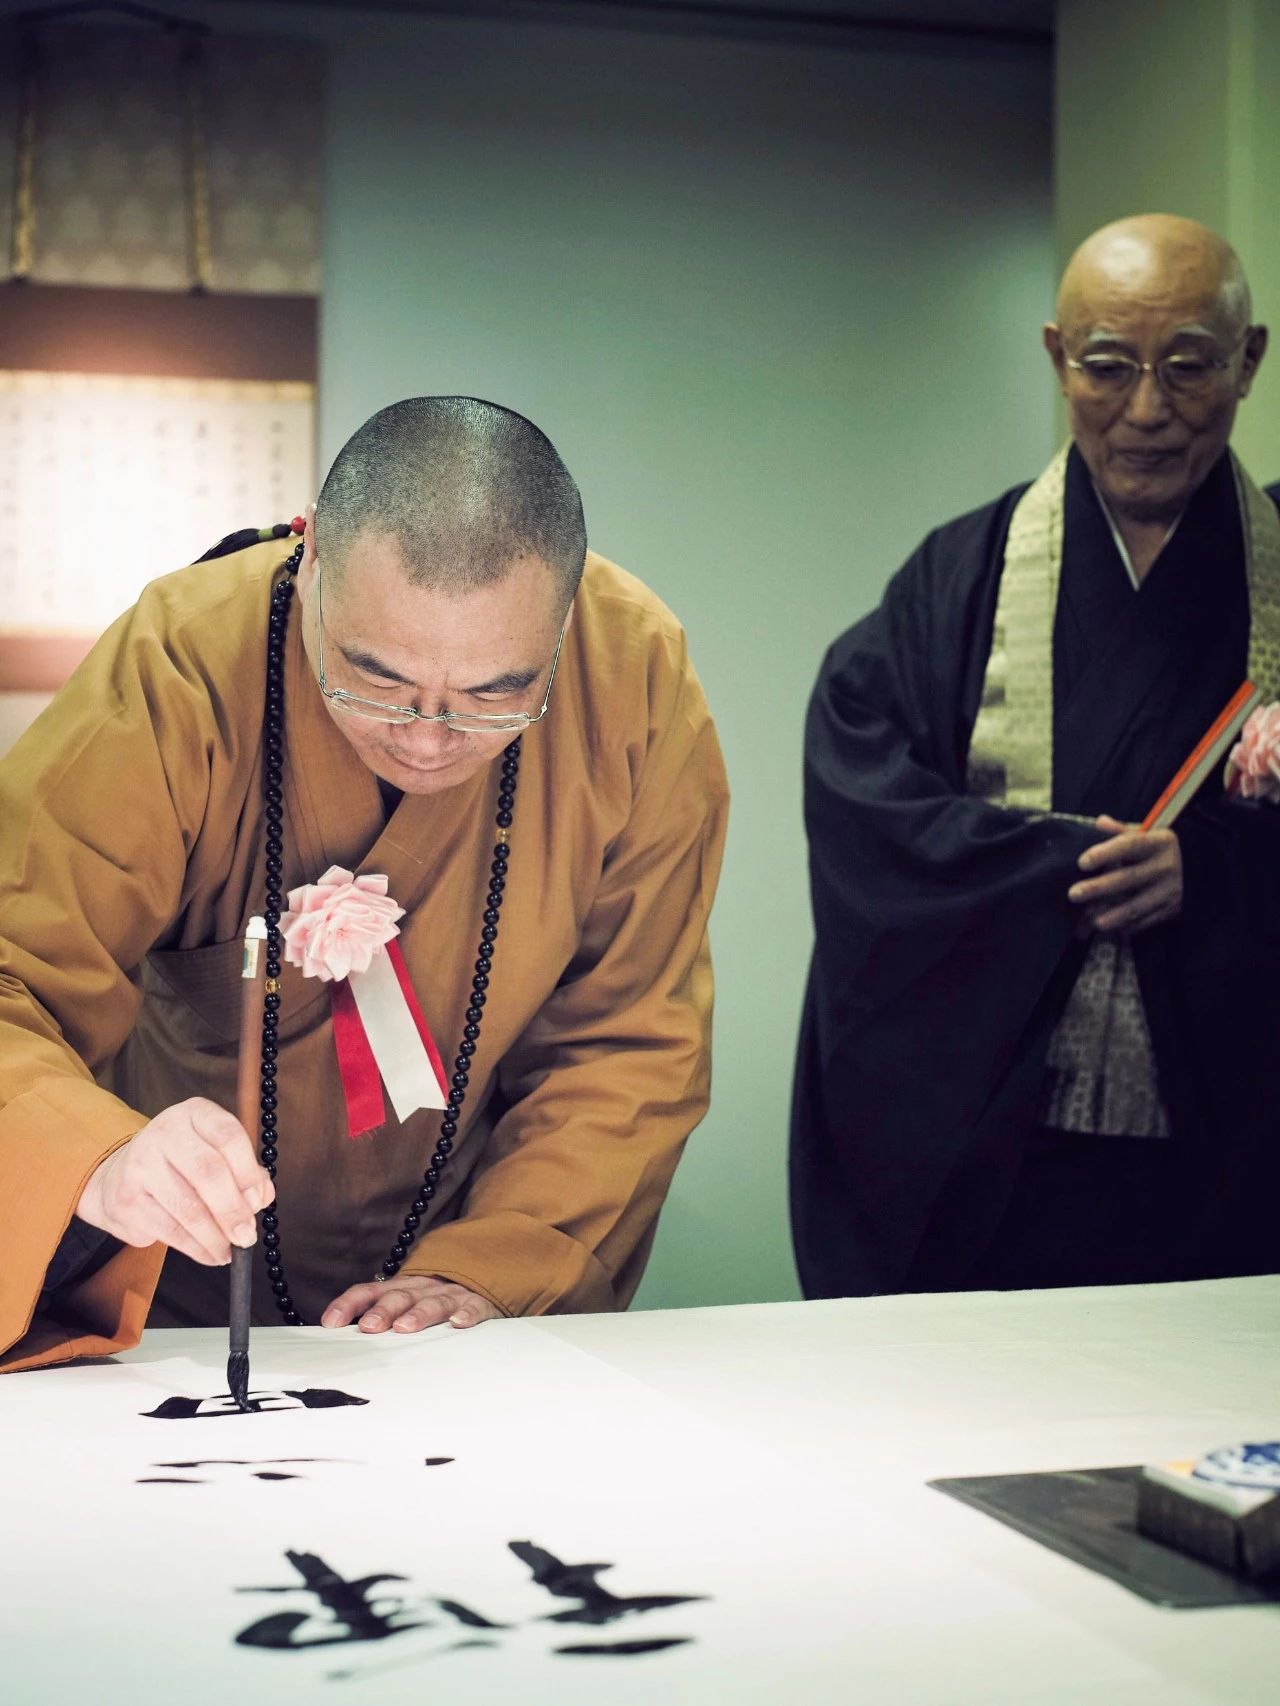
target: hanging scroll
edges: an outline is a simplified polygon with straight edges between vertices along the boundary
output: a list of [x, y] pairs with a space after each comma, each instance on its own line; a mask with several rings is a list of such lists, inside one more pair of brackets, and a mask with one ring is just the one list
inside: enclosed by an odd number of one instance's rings
[[315, 46], [286, 39], [232, 39], [143, 8], [130, 8], [138, 22], [99, 22], [120, 7], [81, 7], [91, 17], [42, 18], [30, 12], [0, 28], [0, 185], [13, 184], [13, 196], [0, 198], [0, 253], [10, 260], [0, 294], [0, 752], [40, 701], [10, 697], [55, 690], [101, 630], [155, 577], [188, 563], [225, 532], [290, 516], [313, 494], [319, 195], [317, 150], [320, 62]]

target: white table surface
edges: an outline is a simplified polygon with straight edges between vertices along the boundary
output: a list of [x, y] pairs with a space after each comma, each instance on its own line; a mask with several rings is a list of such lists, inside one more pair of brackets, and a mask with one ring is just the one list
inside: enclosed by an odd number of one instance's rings
[[[498, 1322], [464, 1334], [440, 1328], [411, 1343], [288, 1328], [254, 1334], [254, 1362], [322, 1385], [388, 1387], [382, 1410], [333, 1412], [349, 1429], [357, 1416], [391, 1490], [407, 1418], [423, 1403], [445, 1444], [482, 1467], [497, 1526], [511, 1509], [562, 1536], [617, 1564], [615, 1591], [705, 1589], [713, 1603], [681, 1612], [691, 1646], [624, 1662], [459, 1652], [346, 1682], [307, 1658], [235, 1650], [221, 1677], [227, 1633], [264, 1605], [222, 1607], [227, 1564], [199, 1628], [210, 1643], [198, 1680], [180, 1673], [181, 1632], [158, 1644], [154, 1624], [176, 1503], [139, 1505], [132, 1475], [112, 1471], [157, 1424], [137, 1422], [134, 1381], [163, 1392], [172, 1358], [195, 1360], [217, 1390], [225, 1334], [156, 1332], [115, 1362], [0, 1379], [0, 1430], [6, 1442], [5, 1592], [0, 1697], [16, 1706], [72, 1701], [363, 1701], [420, 1692], [451, 1702], [696, 1702], [852, 1706], [1199, 1706], [1280, 1702], [1280, 1607], [1163, 1610], [924, 1485], [933, 1477], [1103, 1466], [1187, 1456], [1236, 1440], [1280, 1437], [1280, 1277], [1175, 1286], [874, 1299]], [[346, 1536], [337, 1492], [305, 1519], [310, 1492], [299, 1483], [284, 1533], [262, 1536], [284, 1508], [215, 1489], [235, 1533], [213, 1544], [194, 1503], [205, 1491], [142, 1490], [180, 1501], [195, 1548], [304, 1546], [315, 1532]], [[360, 1536], [378, 1533], [377, 1568], [394, 1569], [413, 1535], [419, 1569], [432, 1512], [451, 1558], [481, 1497], [425, 1505], [416, 1480], [383, 1500], [363, 1497]], [[320, 1438], [321, 1411], [217, 1422], [217, 1440], [267, 1437]], [[266, 1579], [257, 1561], [230, 1578], [238, 1590]], [[137, 1650], [154, 1653], [143, 1689]]]

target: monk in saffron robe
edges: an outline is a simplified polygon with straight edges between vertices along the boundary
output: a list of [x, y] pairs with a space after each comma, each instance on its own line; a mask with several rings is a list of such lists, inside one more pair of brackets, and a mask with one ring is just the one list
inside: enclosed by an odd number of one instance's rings
[[[252, 1318], [273, 1323], [282, 1287], [303, 1322], [400, 1331], [497, 1315], [623, 1308], [636, 1289], [681, 1146], [707, 1106], [712, 989], [706, 929], [722, 848], [728, 794], [715, 732], [678, 623], [651, 591], [586, 548], [578, 491], [548, 440], [519, 415], [468, 398], [399, 403], [373, 417], [341, 453], [307, 522], [283, 636], [282, 784], [276, 808], [264, 807], [264, 727], [272, 728], [264, 675], [270, 614], [293, 542], [254, 536], [146, 588], [0, 767], [0, 1342], [10, 1369], [133, 1345], [143, 1325], [224, 1324], [231, 1242], [250, 1243], [262, 1208]], [[280, 965], [277, 1057], [262, 1120], [278, 1166], [274, 1186], [233, 1116], [242, 934], [265, 904], [264, 848], [275, 828], [285, 893], [337, 867], [387, 876], [408, 973], [449, 1075], [465, 1055], [464, 1088], [447, 1112], [422, 1111], [351, 1140], [334, 1044], [330, 984]], [[443, 1133], [445, 1158], [423, 1199], [424, 1174]], [[395, 1242], [415, 1200], [425, 1204], [398, 1254]], [[489, 903], [494, 871], [505, 874], [500, 911]]]
[[1280, 1017], [1280, 807], [1228, 797], [1220, 765], [1171, 828], [1140, 833], [1141, 819], [1247, 675], [1269, 703], [1280, 697], [1280, 517], [1227, 448], [1233, 420], [1266, 349], [1236, 255], [1214, 234], [1182, 218], [1143, 215], [1096, 232], [1071, 259], [1045, 341], [1070, 411], [1072, 442], [1038, 481], [934, 531], [891, 582], [879, 608], [835, 642], [822, 667], [807, 723], [806, 804], [816, 936], [795, 1080], [791, 1172], [793, 1231], [808, 1295], [1153, 1281], [1272, 1270], [1280, 1263], [1273, 1059]]

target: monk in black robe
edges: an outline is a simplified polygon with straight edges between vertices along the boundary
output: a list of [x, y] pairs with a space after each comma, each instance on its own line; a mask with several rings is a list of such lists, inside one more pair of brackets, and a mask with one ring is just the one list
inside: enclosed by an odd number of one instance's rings
[[1168, 830], [1136, 827], [1203, 733], [1247, 676], [1269, 702], [1280, 698], [1280, 516], [1227, 449], [1234, 416], [1266, 350], [1237, 258], [1220, 238], [1187, 220], [1149, 215], [1104, 228], [1072, 257], [1045, 341], [1069, 407], [1073, 441], [1039, 480], [933, 532], [890, 583], [880, 607], [837, 640], [823, 663], [807, 722], [805, 798], [816, 936], [795, 1081], [791, 1163], [792, 1221], [806, 1295], [1157, 1281], [1270, 1270], [1280, 1267], [1273, 1056], [1280, 1044], [1280, 806], [1227, 796], [1220, 765]]

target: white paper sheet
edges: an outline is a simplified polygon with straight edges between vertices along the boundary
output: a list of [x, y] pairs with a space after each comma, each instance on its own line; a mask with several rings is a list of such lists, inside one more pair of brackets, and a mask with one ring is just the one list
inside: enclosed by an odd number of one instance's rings
[[[163, 1356], [164, 1333], [150, 1336], [151, 1359], [20, 1375], [0, 1381], [0, 1414], [21, 1466], [7, 1497], [7, 1555], [22, 1562], [6, 1601], [5, 1682], [22, 1706], [174, 1700], [185, 1703], [359, 1701], [420, 1688], [455, 1702], [733, 1704], [909, 1700], [915, 1706], [1027, 1701], [1017, 1662], [1071, 1667], [1082, 1686], [1105, 1681], [1107, 1702], [1146, 1701], [1149, 1674], [1003, 1585], [922, 1544], [918, 1532], [806, 1473], [801, 1439], [789, 1464], [523, 1321], [402, 1338], [281, 1330], [255, 1335], [253, 1391], [335, 1388], [369, 1399], [365, 1406], [161, 1420], [144, 1414], [172, 1394], [203, 1398], [225, 1391], [225, 1338], [201, 1336], [210, 1353], [193, 1360]], [[351, 1628], [325, 1612], [287, 1552], [314, 1570], [322, 1562], [349, 1583], [387, 1574], [359, 1603], [393, 1627], [377, 1639], [280, 1651], [235, 1643], [268, 1616], [297, 1615], [291, 1638], [310, 1644]], [[570, 1565], [600, 1564], [599, 1583], [616, 1596], [706, 1596], [599, 1624], [551, 1620], [582, 1602], [548, 1593], [510, 1546], [528, 1540]], [[641, 1639], [684, 1643], [633, 1657], [560, 1653], [563, 1647]], [[1173, 1682], [1161, 1701], [1180, 1706], [1206, 1698]], [[997, 1652], [986, 1635], [996, 1618], [1002, 1631]]]

